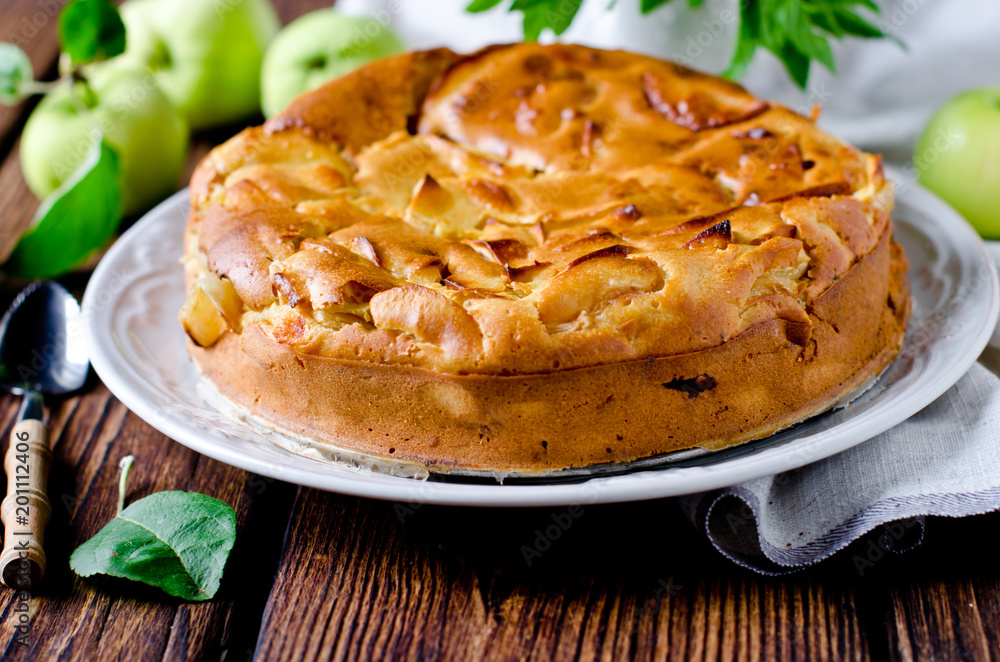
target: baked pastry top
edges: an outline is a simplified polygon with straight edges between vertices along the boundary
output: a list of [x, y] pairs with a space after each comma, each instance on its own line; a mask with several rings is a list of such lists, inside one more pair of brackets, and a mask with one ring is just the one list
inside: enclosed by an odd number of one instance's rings
[[886, 227], [892, 199], [878, 160], [818, 130], [812, 119], [756, 99], [737, 85], [649, 57], [573, 46], [522, 44], [492, 48], [466, 58], [439, 50], [382, 61], [303, 97], [262, 127], [247, 130], [209, 155], [192, 179], [191, 270], [226, 277], [244, 305], [232, 324], [263, 323], [274, 340], [305, 353], [355, 360], [418, 366], [451, 373], [528, 374], [695, 351], [717, 345], [768, 319], [785, 319], [804, 344], [810, 335], [809, 304], [873, 248]]
[[567, 45], [516, 44], [463, 56], [441, 49], [380, 60], [300, 97], [262, 126], [248, 129], [209, 153], [193, 175], [185, 260], [189, 293], [180, 319], [193, 341], [189, 350], [202, 372], [224, 395], [274, 425], [330, 448], [413, 462], [441, 471], [534, 472], [638, 459], [694, 446], [716, 448], [759, 438], [836, 405], [879, 374], [901, 347], [909, 306], [905, 257], [892, 239], [892, 190], [878, 159], [818, 130], [815, 119], [755, 98], [738, 85], [653, 58]]

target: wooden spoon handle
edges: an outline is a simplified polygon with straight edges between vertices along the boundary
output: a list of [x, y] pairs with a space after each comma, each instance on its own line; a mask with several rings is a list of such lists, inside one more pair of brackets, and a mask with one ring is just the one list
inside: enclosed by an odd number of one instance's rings
[[45, 574], [46, 562], [43, 547], [44, 530], [52, 510], [46, 493], [51, 458], [46, 427], [42, 421], [29, 419], [18, 422], [14, 427], [4, 462], [7, 478], [7, 494], [0, 505], [0, 514], [4, 527], [4, 544], [0, 559], [0, 579], [7, 586], [21, 590], [27, 590], [37, 585]]

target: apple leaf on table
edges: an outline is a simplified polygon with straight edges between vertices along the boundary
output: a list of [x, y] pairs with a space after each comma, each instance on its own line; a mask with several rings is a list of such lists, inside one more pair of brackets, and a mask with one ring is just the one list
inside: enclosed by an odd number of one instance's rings
[[23, 278], [45, 278], [62, 274], [83, 262], [110, 239], [118, 227], [121, 218], [122, 196], [119, 160], [114, 150], [102, 139], [94, 144], [78, 168], [66, 182], [44, 200], [37, 211], [32, 225], [20, 239], [14, 250], [2, 268], [8, 275]]
[[200, 601], [212, 598], [218, 590], [225, 565], [235, 541], [236, 521], [234, 510], [223, 502], [202, 494], [177, 491], [166, 491], [152, 494], [133, 503], [124, 509], [92, 538], [78, 547], [70, 557], [71, 569], [80, 576], [104, 574], [142, 582], [161, 589], [170, 595], [187, 600]]
[[33, 71], [31, 63], [25, 52], [14, 44], [6, 43], [0, 43], [0, 103], [11, 105], [16, 104], [25, 97], [25, 86], [33, 82]]
[[234, 510], [222, 501], [202, 494], [177, 491], [158, 492], [124, 507], [127, 479], [135, 458], [129, 454], [120, 460], [119, 496], [116, 516], [93, 537], [75, 549], [70, 558], [70, 566], [77, 575], [86, 577], [96, 574], [104, 574], [142, 582], [160, 589], [172, 596], [194, 601], [208, 600], [216, 594], [230, 552], [235, 542], [236, 519]]
[[126, 44], [126, 33], [124, 24], [116, 7], [107, 0], [73, 0], [62, 9], [59, 18], [59, 39], [63, 51], [69, 55], [73, 63], [78, 65], [114, 57], [124, 52]]

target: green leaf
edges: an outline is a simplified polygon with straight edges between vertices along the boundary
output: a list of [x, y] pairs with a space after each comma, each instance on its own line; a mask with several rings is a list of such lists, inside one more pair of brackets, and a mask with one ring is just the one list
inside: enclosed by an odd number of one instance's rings
[[740, 28], [732, 60], [723, 75], [736, 81], [744, 74], [759, 46], [772, 52], [783, 64], [794, 82], [803, 88], [807, 85], [811, 61], [817, 61], [836, 74], [835, 60], [829, 42], [830, 38], [840, 38], [847, 35], [868, 38], [888, 38], [883, 32], [857, 13], [860, 7], [878, 13], [878, 7], [870, 0], [742, 0], [740, 4]]
[[212, 598], [217, 592], [226, 562], [235, 541], [236, 520], [234, 510], [223, 502], [201, 494], [177, 491], [157, 492], [135, 502], [123, 510], [92, 538], [78, 547], [70, 556], [70, 566], [76, 574], [84, 577], [99, 574], [111, 575], [145, 583], [159, 588], [173, 596], [188, 600], [199, 601]]
[[[641, 12], [644, 14], [648, 13], [658, 8], [663, 5], [667, 4], [671, 0], [641, 0], [640, 5]], [[696, 9], [702, 6], [705, 0], [688, 0], [688, 6], [692, 9]]]
[[736, 81], [742, 78], [747, 68], [752, 61], [755, 54], [757, 46], [755, 41], [746, 39], [741, 36], [738, 39], [736, 48], [732, 59], [726, 70], [721, 74], [726, 78]]
[[801, 89], [805, 89], [808, 80], [810, 60], [807, 56], [798, 51], [791, 42], [787, 42], [777, 54], [784, 64], [786, 69], [792, 79]]
[[816, 37], [814, 43], [814, 49], [813, 54], [816, 59], [833, 74], [837, 73], [836, 65], [833, 53], [827, 40]]
[[0, 43], [0, 103], [13, 105], [21, 101], [26, 95], [24, 90], [25, 84], [31, 83], [34, 79], [32, 66], [30, 60], [23, 50], [14, 44], [6, 43]]
[[44, 200], [37, 211], [32, 226], [21, 238], [2, 269], [11, 276], [23, 278], [48, 278], [67, 272], [85, 260], [112, 237], [120, 222], [122, 197], [119, 161], [115, 152], [102, 140], [94, 144], [75, 172], [55, 191]]
[[514, 0], [514, 1], [508, 11], [512, 12], [515, 11], [523, 11], [535, 6], [548, 6], [553, 0]]
[[525, 41], [537, 41], [544, 29], [548, 26], [547, 19], [543, 11], [530, 8], [524, 11], [522, 24], [524, 37]]
[[[867, 8], [876, 14], [880, 13], [880, 7], [872, 0], [840, 0], [839, 4], [849, 5], [861, 5]], [[838, 4], [837, 0], [832, 0], [833, 4]]]
[[466, 11], [470, 13], [477, 13], [489, 10], [498, 5], [503, 0], [474, 0], [466, 7]]
[[844, 35], [844, 31], [837, 20], [836, 13], [826, 5], [816, 10], [809, 10], [810, 21], [820, 29], [829, 33], [836, 38], [840, 38]]
[[[551, 29], [557, 36], [562, 34], [568, 29], [578, 12], [583, 0], [514, 0], [508, 9], [509, 12], [519, 11], [523, 12], [523, 32], [525, 41], [537, 41], [540, 36], [545, 29]], [[475, 13], [485, 11], [499, 5], [503, 0], [473, 0], [466, 8], [466, 12]]]
[[83, 64], [113, 57], [124, 52], [126, 43], [125, 27], [117, 8], [107, 0], [73, 0], [62, 9], [59, 18], [59, 37], [62, 50], [67, 53], [75, 64]]
[[548, 15], [549, 25], [556, 35], [561, 35], [568, 29], [579, 10], [583, 0], [550, 0], [548, 10]]
[[882, 30], [871, 24], [860, 16], [846, 9], [841, 9], [836, 14], [836, 19], [838, 24], [845, 33], [864, 38], [884, 38], [886, 35]]
[[758, 0], [747, 0], [741, 6], [741, 16], [736, 48], [732, 59], [727, 69], [723, 72], [724, 76], [736, 81], [742, 77], [753, 58], [759, 42], [761, 15]]
[[[734, 80], [741, 78], [752, 61], [759, 46], [769, 50], [782, 62], [794, 82], [802, 88], [806, 87], [812, 60], [817, 61], [836, 74], [835, 60], [828, 39], [848, 36], [892, 39], [905, 48], [904, 44], [885, 34], [857, 12], [863, 9], [878, 13], [878, 6], [871, 0], [740, 0], [740, 26], [732, 59], [723, 75]], [[525, 40], [536, 41], [547, 28], [557, 35], [563, 34], [578, 13], [582, 0], [513, 0], [508, 10], [523, 12], [523, 28]], [[469, 12], [483, 11], [501, 4], [501, 0], [473, 0], [467, 8]], [[639, 0], [640, 12], [647, 14], [667, 4], [671, 0]], [[687, 0], [689, 9], [704, 7], [704, 0]]]
[[524, 37], [526, 41], [537, 41], [543, 30], [547, 28], [552, 29], [556, 35], [561, 35], [569, 28], [579, 9], [583, 0], [515, 0], [509, 11], [523, 10], [523, 25]]
[[787, 21], [788, 39], [794, 46], [796, 51], [811, 59], [816, 59], [831, 71], [835, 73], [836, 69], [832, 52], [826, 39], [816, 34], [809, 19], [798, 4], [789, 5]]
[[777, 0], [761, 0], [758, 37], [760, 44], [773, 52], [780, 50], [786, 40], [786, 27], [782, 19], [783, 11], [783, 6], [779, 4]]
[[641, 0], [640, 5], [640, 9], [643, 14], [651, 12], [670, 1], [671, 0]]

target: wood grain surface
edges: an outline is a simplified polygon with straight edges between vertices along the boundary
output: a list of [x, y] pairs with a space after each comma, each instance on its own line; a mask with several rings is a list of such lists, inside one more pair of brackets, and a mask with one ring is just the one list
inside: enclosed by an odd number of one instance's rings
[[[1000, 660], [1000, 514], [928, 522], [926, 541], [916, 550], [903, 555], [873, 554], [864, 539], [817, 568], [784, 578], [761, 578], [728, 562], [691, 528], [670, 500], [618, 505], [525, 510], [452, 508], [380, 502], [304, 489], [250, 474], [205, 458], [164, 437], [129, 411], [94, 376], [81, 395], [50, 402], [54, 460], [48, 491], [54, 510], [46, 533], [47, 578], [29, 597], [0, 589], [0, 659], [29, 660], [340, 660], [344, 659], [647, 660]], [[218, 597], [206, 603], [185, 603], [142, 585], [106, 578], [77, 579], [68, 568], [68, 554], [114, 516], [117, 498], [117, 463], [127, 453], [137, 458], [129, 483], [128, 502], [163, 489], [195, 490], [221, 499], [236, 508], [238, 536]], [[16, 139], [32, 103], [0, 111], [0, 254], [6, 254], [38, 206], [21, 179]], [[5, 0], [0, 6], [0, 40], [11, 40], [35, 20], [38, 31], [22, 40], [39, 75], [53, 73], [56, 59], [55, 21], [45, 0]], [[563, 534], [529, 564], [524, 553], [555, 517], [570, 523]], [[188, 170], [211, 147], [242, 127], [236, 126], [197, 136]], [[18, 403], [14, 396], [0, 395], [0, 437], [9, 437]], [[320, 0], [276, 1], [284, 22], [326, 2]], [[79, 296], [87, 274], [75, 274], [61, 280]], [[23, 637], [16, 629], [24, 613], [31, 628]], [[3, 283], [4, 307], [17, 284]]]

